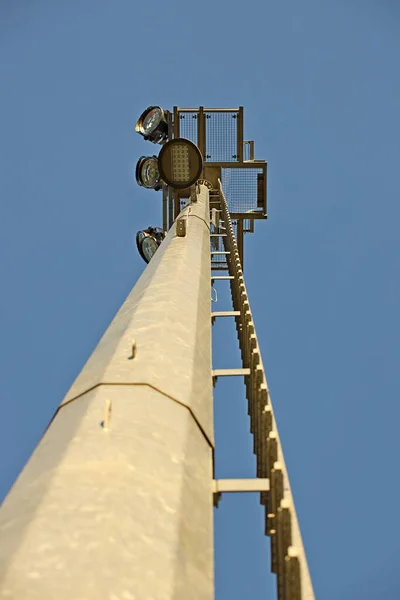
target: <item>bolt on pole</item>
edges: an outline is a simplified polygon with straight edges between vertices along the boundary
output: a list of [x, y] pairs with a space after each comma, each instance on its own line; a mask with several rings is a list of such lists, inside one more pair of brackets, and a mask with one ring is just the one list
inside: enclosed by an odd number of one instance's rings
[[174, 224], [64, 399], [41, 441], [4, 502], [0, 515], [0, 596], [16, 600], [115, 600], [120, 599], [187, 600], [188, 592], [193, 600], [210, 600], [214, 598], [212, 465], [213, 437], [211, 343], [209, 201], [207, 187], [202, 185], [195, 202], [185, 208], [179, 218], [186, 219], [185, 236], [177, 236]]

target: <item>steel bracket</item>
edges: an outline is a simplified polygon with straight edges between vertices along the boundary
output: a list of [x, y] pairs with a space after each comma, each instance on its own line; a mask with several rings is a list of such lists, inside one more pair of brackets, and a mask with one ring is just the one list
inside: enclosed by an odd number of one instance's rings
[[222, 493], [232, 493], [255, 492], [264, 493], [270, 491], [270, 483], [268, 478], [253, 478], [251, 479], [221, 479], [213, 480], [213, 486], [214, 506], [217, 507], [221, 498]]

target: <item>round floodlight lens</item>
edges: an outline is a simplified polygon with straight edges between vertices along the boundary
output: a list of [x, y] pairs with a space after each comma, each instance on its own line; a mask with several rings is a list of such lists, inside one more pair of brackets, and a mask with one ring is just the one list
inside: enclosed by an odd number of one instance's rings
[[160, 108], [156, 107], [148, 112], [144, 118], [142, 126], [144, 134], [149, 134], [153, 132], [159, 125], [162, 118], [162, 112]]
[[203, 158], [199, 149], [194, 143], [189, 140], [182, 138], [175, 138], [164, 145], [158, 157], [158, 166], [161, 179], [168, 185], [176, 189], [183, 189], [188, 188], [194, 184], [200, 177], [203, 169]]
[[160, 181], [160, 177], [158, 165], [158, 161], [156, 156], [150, 157], [144, 157], [146, 156], [140, 158], [136, 166], [136, 179], [138, 184], [149, 189], [153, 189], [157, 190], [161, 188]]
[[154, 188], [159, 181], [159, 172], [157, 163], [157, 159], [150, 158], [145, 161], [142, 167], [142, 173], [141, 171], [142, 179], [143, 183], [145, 187]]
[[142, 114], [138, 120], [135, 127], [136, 131], [142, 135], [145, 139], [157, 144], [168, 138], [168, 118], [169, 112], [164, 110], [159, 106], [149, 106]]
[[158, 248], [158, 246], [157, 242], [154, 238], [150, 236], [147, 236], [142, 240], [141, 247], [144, 259], [148, 262], [149, 262], [154, 255]]

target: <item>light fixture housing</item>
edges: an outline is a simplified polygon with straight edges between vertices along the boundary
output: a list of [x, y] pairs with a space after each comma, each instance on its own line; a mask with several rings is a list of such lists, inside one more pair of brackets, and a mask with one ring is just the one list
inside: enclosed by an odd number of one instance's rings
[[136, 123], [135, 130], [144, 137], [144, 139], [156, 144], [161, 143], [168, 138], [168, 116], [169, 112], [163, 109], [159, 106], [149, 106], [142, 114]]
[[149, 227], [145, 230], [138, 231], [136, 235], [136, 242], [138, 250], [140, 255], [146, 263], [149, 263], [152, 258], [163, 240], [165, 236], [165, 232], [161, 228], [155, 227]]
[[141, 156], [138, 161], [136, 167], [136, 180], [139, 185], [148, 189], [153, 189], [157, 191], [162, 188], [162, 183], [159, 172], [158, 162], [158, 158], [154, 155], [155, 156]]
[[201, 175], [203, 170], [203, 157], [198, 147], [190, 140], [183, 138], [176, 138], [165, 143], [160, 152], [158, 159], [158, 168], [161, 180], [174, 189], [187, 189], [197, 182]]

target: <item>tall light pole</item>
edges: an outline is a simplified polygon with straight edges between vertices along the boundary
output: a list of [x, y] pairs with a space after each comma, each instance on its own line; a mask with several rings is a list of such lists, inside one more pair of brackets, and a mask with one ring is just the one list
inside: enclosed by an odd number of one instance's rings
[[[164, 145], [159, 156], [140, 157], [136, 175], [140, 184], [163, 192], [163, 223], [168, 232], [164, 240], [152, 227], [138, 237], [139, 250], [148, 265], [65, 398], [42, 439], [5, 501], [0, 514], [0, 597], [29, 600], [107, 600], [211, 600], [214, 596], [213, 571], [213, 510], [223, 493], [242, 491], [259, 492], [266, 517], [266, 534], [271, 537], [271, 571], [277, 574], [278, 600], [314, 600], [313, 592], [285, 464], [274, 417], [243, 276], [243, 234], [254, 230], [254, 220], [266, 218], [266, 162], [254, 160], [254, 144], [243, 140], [243, 109], [177, 109], [167, 111], [151, 106], [140, 118], [136, 128], [146, 139]], [[224, 376], [244, 376], [258, 468], [255, 480], [214, 480], [212, 386]], [[211, 325], [218, 317], [234, 317], [244, 363], [241, 369], [212, 370], [211, 356]], [[211, 284], [218, 278], [230, 284], [234, 311], [211, 312]], [[220, 115], [220, 138], [208, 134]], [[225, 136], [227, 127], [236, 135]]]
[[188, 588], [204, 600], [213, 598], [212, 452], [213, 438], [211, 360], [210, 271], [208, 188], [201, 186], [197, 202], [183, 211], [181, 218], [187, 219], [186, 237], [177, 237], [175, 224], [116, 316], [66, 397], [38, 447], [7, 498], [1, 512], [0, 562], [3, 568], [0, 597], [28, 599], [53, 599], [151, 598], [186, 599]]

